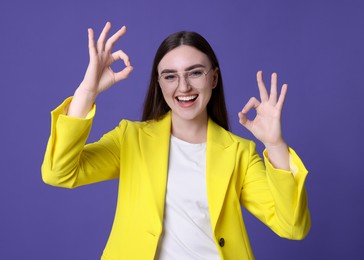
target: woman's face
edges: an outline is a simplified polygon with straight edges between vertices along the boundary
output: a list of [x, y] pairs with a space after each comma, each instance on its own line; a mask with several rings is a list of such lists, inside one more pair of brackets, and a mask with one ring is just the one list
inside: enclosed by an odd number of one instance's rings
[[172, 111], [172, 120], [197, 121], [206, 122], [207, 116], [207, 111], [206, 107], [210, 99], [213, 89], [216, 86], [218, 75], [217, 69], [211, 69], [211, 63], [206, 55], [197, 49], [190, 46], [182, 45], [169, 52], [163, 57], [158, 66], [159, 84], [166, 102]]

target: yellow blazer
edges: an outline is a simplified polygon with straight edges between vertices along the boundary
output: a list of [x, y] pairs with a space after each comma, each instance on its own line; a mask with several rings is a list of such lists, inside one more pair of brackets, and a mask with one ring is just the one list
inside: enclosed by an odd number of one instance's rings
[[[165, 117], [159, 121], [141, 122], [121, 121], [118, 127], [106, 134], [97, 142], [85, 145], [95, 112], [94, 107], [86, 119], [79, 119], [62, 115], [71, 99], [67, 100], [52, 112], [52, 120], [51, 133], [42, 166], [42, 176], [45, 183], [57, 186], [71, 188], [96, 182], [119, 178], [119, 185], [117, 207], [111, 233], [101, 259], [106, 260], [132, 259], [141, 260], [154, 259], [157, 251], [159, 239], [162, 234], [168, 163], [171, 121], [171, 114], [167, 113]], [[268, 161], [266, 152], [264, 152], [265, 164], [256, 152], [254, 142], [236, 136], [209, 120], [208, 125], [206, 155], [206, 182], [211, 225], [217, 249], [222, 259], [232, 260], [247, 259], [254, 259], [244, 223], [240, 206], [242, 205], [280, 236], [292, 239], [303, 239], [310, 229], [310, 217], [304, 185], [307, 171], [297, 155], [290, 149], [293, 164], [296, 168], [296, 174], [274, 168]]]

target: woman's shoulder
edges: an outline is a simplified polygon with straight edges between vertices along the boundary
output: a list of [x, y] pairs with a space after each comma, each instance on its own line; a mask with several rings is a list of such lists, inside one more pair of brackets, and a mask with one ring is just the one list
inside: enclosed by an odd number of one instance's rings
[[169, 125], [170, 125], [170, 120], [167, 115], [157, 120], [135, 121], [137, 120], [122, 119], [119, 123], [118, 127], [121, 128], [139, 130], [149, 130], [157, 129], [161, 127], [164, 128]]
[[249, 143], [253, 142], [252, 140], [238, 135], [233, 133], [229, 131], [228, 131], [231, 136], [231, 138], [232, 138], [237, 142], [245, 143]]
[[227, 130], [220, 126], [212, 120], [210, 120], [209, 126], [209, 134], [211, 138], [215, 140], [219, 140], [219, 142], [230, 143], [238, 143], [243, 145], [244, 146], [248, 146], [253, 143], [254, 143], [252, 140], [242, 137], [228, 130]]
[[150, 126], [155, 124], [156, 123], [153, 119], [153, 121], [136, 121], [127, 119], [123, 119], [118, 123], [119, 128], [128, 128], [139, 129], [147, 127], [151, 127]]
[[160, 141], [169, 139], [170, 135], [170, 130], [171, 122], [168, 118], [164, 118], [159, 120], [137, 121], [129, 120], [125, 119], [121, 120], [117, 128], [118, 134], [124, 138], [130, 139], [147, 139], [151, 138], [156, 140], [160, 140]]

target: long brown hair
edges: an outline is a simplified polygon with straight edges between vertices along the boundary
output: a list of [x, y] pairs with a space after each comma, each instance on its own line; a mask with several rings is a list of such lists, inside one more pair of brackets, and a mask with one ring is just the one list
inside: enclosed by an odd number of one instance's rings
[[[162, 42], [157, 51], [154, 59], [148, 91], [145, 98], [142, 120], [144, 121], [151, 120], [158, 120], [170, 110], [164, 98], [158, 82], [158, 66], [162, 58], [170, 51], [182, 45], [185, 45], [193, 47], [207, 55], [211, 63], [213, 69], [219, 68], [219, 63], [215, 54], [209, 43], [200, 34], [193, 32], [182, 31], [173, 34], [168, 37]], [[226, 106], [223, 89], [223, 83], [220, 69], [218, 69], [218, 81], [216, 87], [213, 89], [211, 97], [207, 106], [207, 112], [210, 118], [223, 128], [229, 131], [229, 126]]]

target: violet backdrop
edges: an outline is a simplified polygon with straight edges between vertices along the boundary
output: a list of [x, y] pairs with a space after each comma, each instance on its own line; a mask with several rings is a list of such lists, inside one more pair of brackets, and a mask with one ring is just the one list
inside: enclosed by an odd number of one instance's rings
[[[363, 238], [364, 188], [364, 172], [360, 165], [363, 158], [364, 113], [362, 100], [364, 95], [363, 73], [364, 65], [364, 3], [359, 0], [338, 1], [246, 0], [204, 1], [200, 0], [174, 1], [121, 0], [85, 1], [36, 1], [15, 0], [0, 2], [0, 50], [1, 122], [0, 133], [2, 137], [0, 162], [1, 168], [0, 195], [0, 259], [50, 259], [54, 260], [77, 259], [99, 259], [108, 237], [113, 219], [117, 194], [117, 181], [111, 181], [69, 190], [48, 186], [42, 182], [40, 168], [50, 128], [50, 111], [72, 94], [82, 78], [88, 62], [87, 39], [87, 27], [93, 27], [98, 35], [107, 20], [113, 23], [113, 30], [127, 24], [128, 32], [117, 44], [115, 49], [123, 49], [131, 58], [134, 70], [131, 76], [100, 96], [97, 101], [97, 113], [89, 141], [96, 141], [104, 133], [114, 128], [122, 118], [140, 120], [143, 101], [149, 78], [153, 57], [160, 42], [171, 33], [181, 30], [196, 30], [208, 39], [220, 60], [231, 124], [232, 132], [247, 138], [254, 138], [238, 124], [237, 113], [252, 95], [258, 97], [255, 75], [257, 70], [263, 69], [267, 83], [271, 72], [277, 72], [281, 84], [287, 82], [289, 87], [283, 114], [284, 135], [287, 141], [300, 155], [310, 172], [306, 184], [312, 218], [312, 229], [304, 241], [291, 241], [280, 238], [244, 210], [244, 216], [256, 259], [361, 259], [364, 255]], [[263, 146], [258, 145], [260, 153]]]

